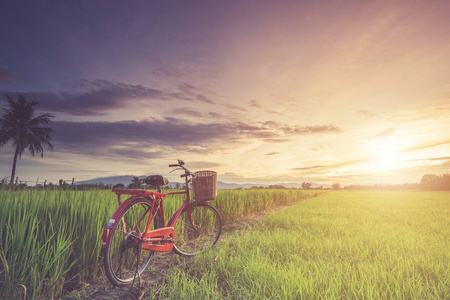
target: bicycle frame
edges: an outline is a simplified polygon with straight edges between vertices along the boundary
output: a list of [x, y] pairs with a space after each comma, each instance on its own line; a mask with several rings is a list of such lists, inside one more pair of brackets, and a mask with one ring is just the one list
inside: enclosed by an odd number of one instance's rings
[[[139, 238], [144, 241], [143, 248], [147, 250], [163, 252], [167, 252], [171, 250], [174, 244], [175, 234], [173, 227], [181, 214], [186, 207], [190, 210], [189, 201], [190, 203], [190, 194], [188, 184], [189, 182], [186, 177], [186, 186], [184, 191], [162, 193], [159, 186], [156, 192], [145, 190], [115, 189], [112, 190], [117, 196], [119, 206], [114, 213], [104, 230], [102, 236], [102, 248], [106, 248], [111, 242], [111, 237], [110, 230], [116, 221], [121, 221], [125, 233], [126, 231], [125, 219], [118, 220], [123, 211], [126, 209], [131, 202], [138, 198], [143, 198], [152, 199], [152, 205], [145, 230]], [[163, 201], [168, 195], [184, 194], [186, 195], [180, 208], [176, 210], [167, 223], [167, 227], [165, 222]], [[161, 210], [162, 220], [162, 228], [149, 231], [150, 226], [154, 219], [159, 208]], [[132, 195], [123, 202], [121, 200], [121, 194]], [[189, 221], [195, 230], [195, 228], [189, 213], [188, 215]], [[153, 243], [155, 242], [163, 242], [163, 245]], [[138, 222], [139, 225], [143, 220], [144, 221], [142, 217]], [[139, 242], [137, 238], [135, 242]]]

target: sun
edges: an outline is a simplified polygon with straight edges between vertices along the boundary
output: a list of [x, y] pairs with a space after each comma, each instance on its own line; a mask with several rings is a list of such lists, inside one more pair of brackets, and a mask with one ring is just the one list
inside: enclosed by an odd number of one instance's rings
[[401, 161], [400, 157], [399, 156], [393, 148], [389, 147], [385, 147], [380, 150], [378, 159], [376, 163], [376, 164], [379, 169], [386, 170], [390, 170], [399, 168]]

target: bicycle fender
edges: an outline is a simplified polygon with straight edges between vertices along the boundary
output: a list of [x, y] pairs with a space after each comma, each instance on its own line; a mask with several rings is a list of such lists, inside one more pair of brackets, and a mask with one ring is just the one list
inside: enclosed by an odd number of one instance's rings
[[129, 198], [122, 203], [116, 210], [109, 221], [108, 222], [104, 230], [103, 229], [102, 240], [102, 248], [105, 248], [110, 244], [111, 240], [111, 236], [110, 231], [116, 222], [120, 222], [119, 218], [122, 213], [128, 206], [132, 201], [139, 197], [143, 197], [140, 195], [138, 196], [134, 196]]

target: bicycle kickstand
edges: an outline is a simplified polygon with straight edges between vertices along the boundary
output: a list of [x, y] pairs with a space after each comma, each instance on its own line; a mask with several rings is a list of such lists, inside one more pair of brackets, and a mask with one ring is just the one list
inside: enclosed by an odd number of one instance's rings
[[130, 292], [132, 292], [132, 288], [133, 288], [136, 277], [137, 274], [138, 282], [138, 290], [136, 299], [141, 299], [141, 276], [139, 270], [139, 264], [140, 260], [143, 241], [139, 241], [138, 245], [135, 248], [137, 253], [136, 254], [137, 261], [136, 262], [136, 270], [134, 276], [133, 281], [130, 287]]

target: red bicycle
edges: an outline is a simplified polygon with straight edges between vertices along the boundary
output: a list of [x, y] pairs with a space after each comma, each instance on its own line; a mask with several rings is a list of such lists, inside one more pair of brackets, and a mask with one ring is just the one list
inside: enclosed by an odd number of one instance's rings
[[[117, 194], [119, 206], [112, 216], [103, 232], [102, 239], [102, 246], [105, 271], [108, 278], [115, 286], [122, 287], [131, 285], [149, 264], [156, 252], [166, 252], [173, 251], [179, 255], [187, 257], [199, 254], [212, 247], [218, 240], [221, 233], [222, 223], [220, 215], [216, 208], [210, 205], [209, 201], [214, 199], [216, 195], [216, 173], [211, 171], [200, 171], [192, 174], [185, 166], [183, 161], [178, 160], [178, 164], [168, 165], [177, 168], [170, 172], [177, 170], [185, 170], [181, 177], [185, 179], [184, 191], [178, 191], [162, 193], [161, 187], [168, 184], [168, 180], [160, 175], [148, 176], [145, 180], [145, 184], [158, 191], [121, 189], [113, 189], [112, 191]], [[181, 205], [165, 224], [163, 201], [168, 195], [185, 194], [184, 200]], [[189, 185], [192, 181], [195, 200], [191, 200]], [[124, 194], [133, 195], [122, 202], [120, 196]]]

